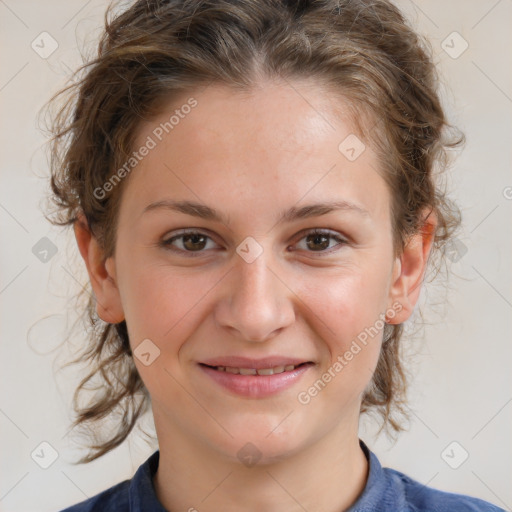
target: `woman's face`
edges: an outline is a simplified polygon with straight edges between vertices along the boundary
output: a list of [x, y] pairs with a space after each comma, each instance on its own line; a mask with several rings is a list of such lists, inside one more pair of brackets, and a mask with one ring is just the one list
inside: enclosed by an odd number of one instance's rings
[[[393, 257], [389, 194], [374, 153], [357, 138], [348, 118], [335, 118], [329, 98], [322, 89], [297, 83], [293, 87], [269, 83], [247, 95], [216, 85], [174, 102], [156, 119], [141, 126], [133, 149], [142, 157], [123, 185], [115, 255], [106, 263], [119, 291], [119, 306], [125, 318], [138, 371], [151, 396], [158, 434], [165, 432], [192, 441], [234, 460], [255, 449], [262, 462], [304, 450], [332, 431], [356, 436], [362, 394], [376, 367], [381, 346], [384, 314], [401, 310], [392, 293], [401, 265]], [[275, 375], [234, 375], [239, 367], [250, 371], [275, 368]], [[171, 208], [169, 203], [189, 203], [187, 207]], [[309, 363], [291, 371], [289, 364]], [[197, 231], [196, 236], [183, 236], [183, 231]], [[332, 203], [338, 203], [333, 208], [314, 206]], [[228, 370], [205, 367], [228, 366]]]

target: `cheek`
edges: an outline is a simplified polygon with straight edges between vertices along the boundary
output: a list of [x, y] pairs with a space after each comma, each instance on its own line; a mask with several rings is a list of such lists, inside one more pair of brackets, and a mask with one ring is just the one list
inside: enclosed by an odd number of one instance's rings
[[172, 268], [161, 261], [157, 263], [139, 258], [136, 255], [119, 262], [120, 291], [127, 324], [133, 335], [132, 341], [135, 345], [145, 338], [154, 339], [157, 344], [168, 343], [174, 339], [179, 339], [177, 332], [182, 330], [194, 313], [199, 311], [202, 300], [213, 285], [205, 274], [187, 272], [187, 269]]
[[341, 406], [343, 399], [349, 400], [359, 395], [364, 389], [371, 378], [377, 364], [381, 346], [387, 295], [387, 277], [382, 267], [373, 267], [369, 265], [327, 278], [317, 279], [299, 294], [315, 314], [310, 317], [320, 338], [319, 349], [323, 346], [329, 353], [323, 358], [324, 363], [321, 369], [326, 382], [333, 382], [327, 386], [330, 390], [325, 395], [333, 394], [333, 400]]
[[326, 340], [330, 339], [342, 348], [349, 340], [367, 327], [371, 327], [385, 310], [387, 297], [387, 277], [381, 269], [368, 266], [356, 268], [352, 268], [339, 273], [327, 275], [321, 277], [317, 274], [312, 281], [305, 277], [301, 280], [304, 284], [298, 294], [317, 316], [319, 325], [324, 324], [323, 332]]
[[[194, 276], [166, 265], [150, 263], [145, 265], [132, 261], [127, 269], [141, 269], [136, 271], [128, 270], [124, 277], [122, 293], [130, 341], [135, 354], [134, 360], [138, 371], [154, 402], [174, 403], [173, 409], [178, 411], [190, 406], [190, 399], [180, 383], [184, 381], [184, 369], [180, 365], [180, 351], [183, 345], [191, 336], [204, 319], [205, 296], [218, 279], [211, 282], [209, 278], [196, 272]], [[137, 345], [147, 338], [158, 347], [158, 355], [151, 364], [146, 366], [136, 356]]]

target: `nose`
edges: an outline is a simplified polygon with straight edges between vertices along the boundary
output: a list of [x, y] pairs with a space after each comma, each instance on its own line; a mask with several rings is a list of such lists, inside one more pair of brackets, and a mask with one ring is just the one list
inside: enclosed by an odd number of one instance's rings
[[223, 294], [223, 298], [216, 306], [216, 320], [222, 328], [230, 330], [232, 336], [254, 342], [263, 342], [273, 337], [279, 332], [294, 322], [295, 318], [293, 303], [293, 293], [287, 285], [285, 277], [279, 267], [266, 256], [270, 251], [265, 250], [251, 264], [237, 254], [233, 268], [227, 277]]

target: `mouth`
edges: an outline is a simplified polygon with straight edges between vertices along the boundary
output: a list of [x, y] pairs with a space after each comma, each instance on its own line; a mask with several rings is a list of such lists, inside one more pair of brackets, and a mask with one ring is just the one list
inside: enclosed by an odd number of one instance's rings
[[240, 366], [232, 366], [216, 364], [199, 363], [199, 367], [209, 380], [217, 384], [221, 390], [227, 391], [231, 394], [246, 398], [259, 399], [275, 395], [297, 384], [304, 374], [311, 370], [316, 364], [310, 361], [277, 365], [255, 361], [251, 364], [244, 363]]

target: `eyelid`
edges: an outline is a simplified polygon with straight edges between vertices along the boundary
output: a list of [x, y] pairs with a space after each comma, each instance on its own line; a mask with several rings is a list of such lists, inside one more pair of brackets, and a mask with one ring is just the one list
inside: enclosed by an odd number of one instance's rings
[[332, 236], [333, 238], [337, 238], [344, 241], [348, 243], [349, 238], [336, 231], [328, 228], [307, 228], [300, 231], [295, 235], [296, 237], [308, 235], [313, 234], [323, 234]]

